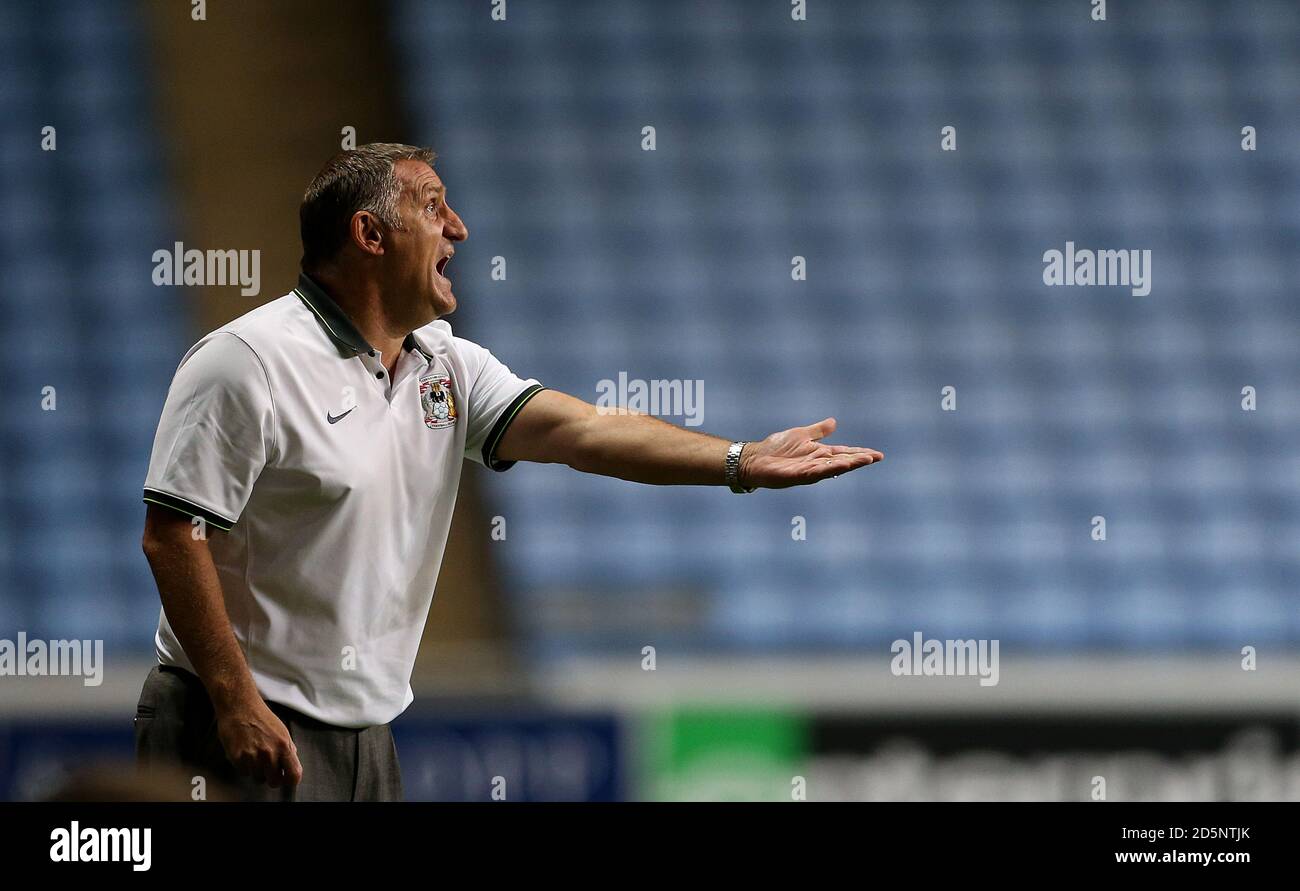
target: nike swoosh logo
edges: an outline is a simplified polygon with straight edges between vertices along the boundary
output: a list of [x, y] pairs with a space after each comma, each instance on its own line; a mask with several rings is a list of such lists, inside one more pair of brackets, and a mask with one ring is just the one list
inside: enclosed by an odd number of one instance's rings
[[354, 407], [349, 409], [338, 416], [333, 416], [327, 410], [327, 422], [332, 425], [337, 423], [353, 411]]

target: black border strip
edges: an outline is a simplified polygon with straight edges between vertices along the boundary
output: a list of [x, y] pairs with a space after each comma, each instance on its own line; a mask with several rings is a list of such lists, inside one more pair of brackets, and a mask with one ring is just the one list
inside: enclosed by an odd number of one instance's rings
[[507, 428], [519, 411], [533, 396], [547, 388], [539, 384], [533, 384], [520, 393], [501, 414], [485, 442], [482, 451], [485, 466], [495, 471], [503, 472], [514, 465], [516, 461], [495, 461], [495, 451]]
[[182, 498], [154, 489], [146, 487], [143, 491], [143, 500], [147, 503], [156, 504], [173, 510], [190, 517], [198, 516], [207, 523], [223, 531], [230, 531], [236, 521], [227, 519], [201, 506]]

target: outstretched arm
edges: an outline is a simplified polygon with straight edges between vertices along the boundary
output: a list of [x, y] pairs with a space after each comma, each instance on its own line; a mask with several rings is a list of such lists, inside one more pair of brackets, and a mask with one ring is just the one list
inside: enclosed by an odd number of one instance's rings
[[[681, 428], [648, 415], [610, 413], [559, 391], [545, 390], [533, 397], [512, 421], [496, 451], [502, 460], [565, 464], [578, 470], [648, 484], [723, 485], [725, 457], [731, 441]], [[816, 424], [788, 429], [747, 445], [741, 455], [739, 481], [745, 487], [782, 488], [813, 483], [880, 461], [884, 453], [868, 448], [829, 445], [820, 441], [835, 430], [835, 419], [828, 418]]]

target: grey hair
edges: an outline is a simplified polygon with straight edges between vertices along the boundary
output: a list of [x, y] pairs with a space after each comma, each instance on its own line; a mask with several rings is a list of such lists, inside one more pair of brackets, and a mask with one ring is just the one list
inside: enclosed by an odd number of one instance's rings
[[437, 156], [431, 149], [398, 143], [372, 143], [338, 153], [328, 161], [308, 186], [300, 206], [300, 228], [303, 247], [302, 268], [306, 270], [333, 259], [348, 239], [352, 216], [359, 211], [371, 212], [386, 226], [399, 230], [403, 228], [397, 205], [402, 188], [394, 170], [395, 161], [418, 160], [432, 165]]

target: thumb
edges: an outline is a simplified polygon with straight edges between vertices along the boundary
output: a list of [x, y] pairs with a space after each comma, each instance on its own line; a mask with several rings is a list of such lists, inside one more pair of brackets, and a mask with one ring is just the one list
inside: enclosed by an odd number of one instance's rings
[[829, 417], [821, 421], [803, 428], [811, 440], [819, 440], [833, 433], [837, 426], [836, 421], [833, 417]]
[[281, 763], [289, 781], [292, 785], [297, 785], [301, 783], [303, 776], [303, 770], [301, 762], [298, 757], [296, 745], [289, 750], [288, 757]]

